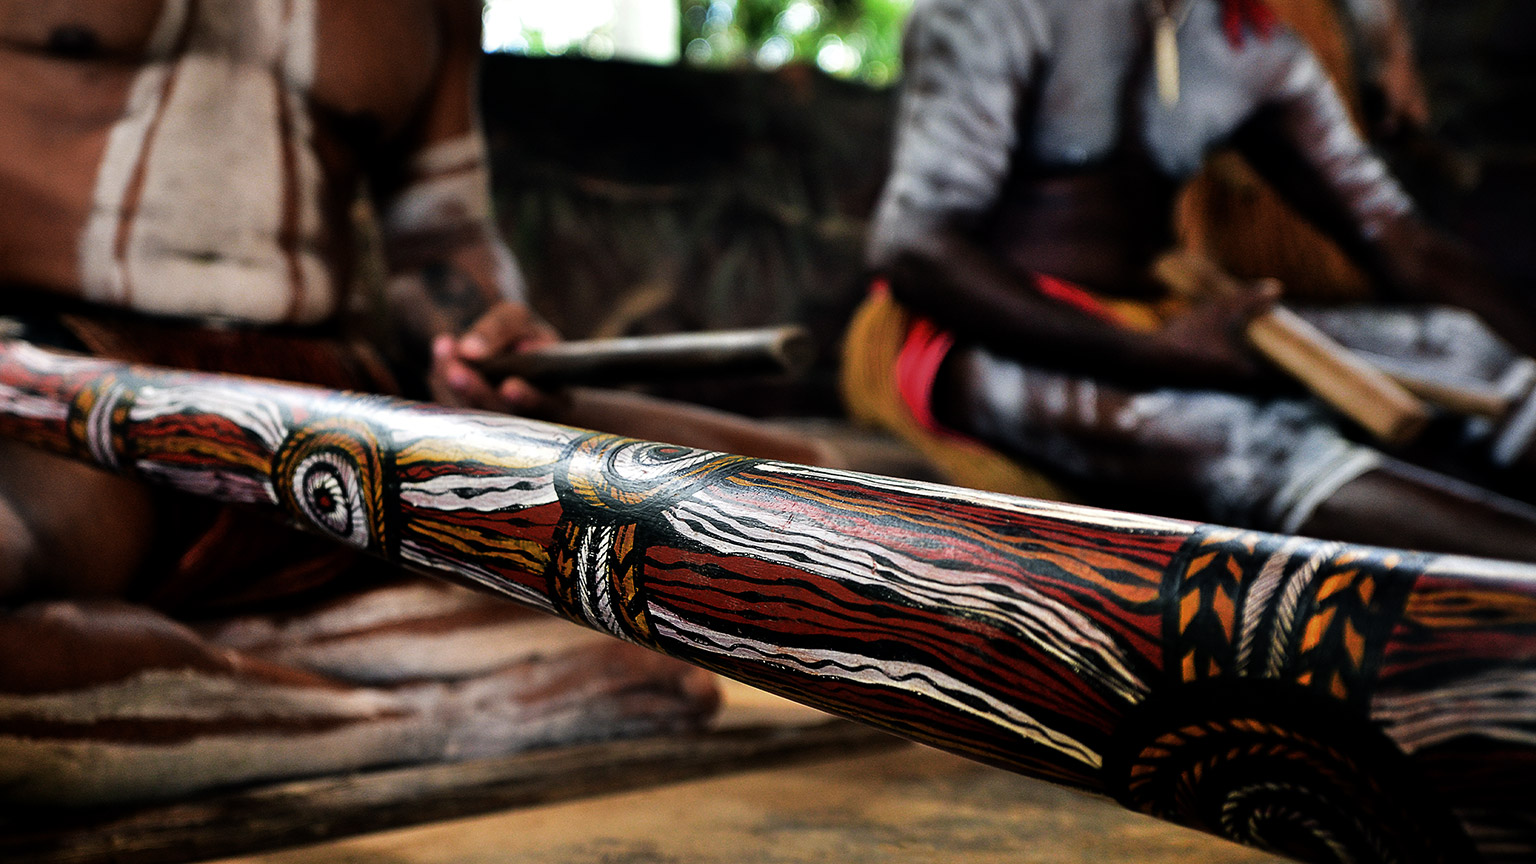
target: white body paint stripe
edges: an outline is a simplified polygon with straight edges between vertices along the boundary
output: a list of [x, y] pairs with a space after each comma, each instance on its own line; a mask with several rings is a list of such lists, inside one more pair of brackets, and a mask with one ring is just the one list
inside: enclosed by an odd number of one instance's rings
[[[305, 102], [315, 74], [316, 0], [169, 0], [156, 31], [150, 55], [170, 59], [147, 64], [134, 81], [125, 114], [112, 131], [98, 174], [92, 211], [81, 240], [79, 256], [83, 289], [90, 299], [152, 313], [270, 323], [316, 323], [333, 315], [340, 300], [334, 277], [319, 252], [325, 227], [321, 206], [321, 170], [312, 144], [313, 126]], [[294, 230], [295, 249], [284, 249], [285, 226]], [[284, 226], [290, 202], [297, 222]], [[169, 56], [184, 38], [187, 48], [177, 56]]]
[[146, 53], [151, 58], [131, 85], [123, 116], [111, 130], [95, 184], [91, 211], [81, 238], [79, 253], [82, 287], [87, 298], [106, 303], [118, 304], [126, 301], [126, 277], [115, 253], [130, 184], [143, 156], [153, 122], [160, 113], [163, 91], [178, 62], [171, 55], [186, 27], [192, 0], [166, 0]]

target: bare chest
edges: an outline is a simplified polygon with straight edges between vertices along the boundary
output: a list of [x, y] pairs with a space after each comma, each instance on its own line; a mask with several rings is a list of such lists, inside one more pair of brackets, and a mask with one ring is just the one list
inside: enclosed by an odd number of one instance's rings
[[246, 75], [274, 75], [320, 112], [373, 119], [382, 130], [398, 128], [410, 115], [430, 85], [439, 54], [441, 33], [431, 0], [173, 0], [0, 0], [0, 50], [56, 65], [58, 82], [191, 55], [221, 66], [243, 68]]
[[125, 60], [141, 57], [151, 42], [156, 25], [161, 17], [166, 0], [0, 0], [0, 41], [8, 50], [40, 53], [83, 62], [93, 60]]

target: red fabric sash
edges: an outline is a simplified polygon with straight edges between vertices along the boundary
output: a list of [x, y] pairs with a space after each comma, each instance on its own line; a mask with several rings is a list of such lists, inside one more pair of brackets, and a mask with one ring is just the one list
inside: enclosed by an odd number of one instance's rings
[[[894, 372], [897, 389], [910, 414], [922, 428], [932, 433], [950, 435], [955, 434], [941, 425], [934, 414], [932, 397], [939, 369], [956, 342], [955, 335], [922, 316], [912, 315], [904, 341], [899, 351]], [[1122, 323], [1118, 314], [1093, 294], [1072, 282], [1045, 274], [1031, 274], [1036, 288], [1044, 296], [1112, 324]], [[871, 286], [872, 294], [888, 294], [890, 290], [887, 279], [877, 278]]]
[[1223, 26], [1228, 39], [1233, 48], [1240, 49], [1245, 43], [1247, 29], [1251, 27], [1262, 39], [1266, 40], [1271, 37], [1279, 23], [1278, 15], [1262, 0], [1223, 0]]

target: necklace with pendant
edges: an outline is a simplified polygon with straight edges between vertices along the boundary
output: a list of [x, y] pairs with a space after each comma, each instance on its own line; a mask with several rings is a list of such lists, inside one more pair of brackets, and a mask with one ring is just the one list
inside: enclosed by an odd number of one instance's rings
[[1171, 107], [1177, 104], [1180, 98], [1180, 64], [1178, 42], [1178, 31], [1188, 16], [1193, 3], [1189, 0], [1146, 0], [1145, 7], [1153, 23], [1153, 57], [1155, 76], [1160, 101], [1166, 106]]

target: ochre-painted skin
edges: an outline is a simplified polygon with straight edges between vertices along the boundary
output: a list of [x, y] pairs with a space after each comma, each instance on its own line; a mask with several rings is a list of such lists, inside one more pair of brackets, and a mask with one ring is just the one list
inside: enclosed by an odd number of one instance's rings
[[[222, 320], [245, 325], [329, 323], [340, 309], [352, 262], [349, 211], [364, 178], [385, 233], [391, 297], [411, 340], [439, 340], [427, 377], [434, 396], [449, 403], [504, 409], [508, 403], [464, 364], [462, 358], [555, 338], [523, 304], [521, 278], [491, 223], [484, 150], [478, 134], [473, 93], [480, 9], [472, 0], [400, 0], [385, 14], [364, 0], [112, 0], [108, 2], [3, 0], [0, 4], [0, 267], [0, 313], [12, 307], [22, 289], [163, 316]], [[79, 568], [48, 568], [68, 558], [71, 539], [30, 518], [96, 508], [98, 524], [146, 507], [142, 495], [118, 483], [76, 478], [43, 458], [8, 449], [0, 454], [0, 516], [25, 528], [0, 544], [0, 598], [27, 579], [74, 580]], [[129, 577], [135, 563], [127, 556], [89, 576], [90, 593], [108, 592]], [[5, 478], [56, 472], [58, 482], [35, 480], [25, 489]], [[467, 332], [474, 340], [444, 340]], [[138, 523], [112, 533], [142, 530]]]
[[[480, 9], [472, 0], [403, 0], [389, 4], [388, 15], [364, 0], [120, 0], [91, 2], [0, 2], [0, 263], [0, 313], [11, 307], [22, 289], [163, 316], [227, 321], [245, 325], [330, 323], [340, 309], [352, 262], [347, 215], [364, 178], [385, 235], [390, 296], [410, 341], [437, 342], [426, 378], [435, 398], [454, 404], [503, 409], [527, 389], [512, 381], [501, 394], [471, 371], [463, 359], [556, 338], [522, 302], [522, 281], [491, 220], [486, 165], [473, 96]], [[31, 526], [31, 543], [0, 541], [0, 594], [24, 576], [17, 568], [61, 558], [43, 526]], [[100, 519], [144, 505], [131, 491], [103, 481], [90, 484], [36, 483], [43, 493], [101, 502]], [[25, 523], [29, 511], [65, 510], [77, 501], [40, 502], [7, 485], [0, 471], [0, 510]], [[16, 473], [51, 470], [37, 457], [5, 452]], [[111, 571], [98, 581], [116, 585], [127, 574]]]
[[[16, 344], [0, 345], [0, 433], [221, 499], [279, 512], [321, 536], [563, 616], [619, 638], [982, 761], [1108, 796], [1143, 812], [1316, 863], [1528, 861], [1536, 848], [1528, 806], [1536, 789], [1536, 568], [1335, 543], [1057, 504], [657, 444], [517, 418], [221, 376], [204, 376], [64, 356]], [[228, 643], [281, 656], [288, 638], [320, 648], [318, 621], [270, 634], [235, 626], [216, 634]], [[70, 732], [44, 701], [0, 703], [0, 739], [32, 718], [55, 741]], [[19, 765], [0, 758], [1, 781]]]
[[[509, 402], [462, 361], [555, 337], [522, 303], [521, 279], [491, 220], [486, 162], [472, 98], [481, 4], [466, 0], [0, 0], [0, 314], [54, 295], [171, 319], [214, 319], [246, 327], [333, 324], [352, 268], [350, 211], [364, 179], [383, 232], [391, 298], [412, 340], [434, 344], [427, 383], [441, 401], [505, 409]], [[7, 781], [17, 796], [64, 804], [182, 794], [233, 782], [500, 752], [549, 743], [692, 726], [713, 707], [713, 685], [697, 673], [631, 647], [573, 641], [519, 610], [473, 598], [445, 605], [410, 585], [298, 612], [285, 624], [251, 607], [178, 611], [180, 622], [150, 601], [172, 576], [145, 562], [150, 540], [169, 521], [143, 486], [7, 441], [0, 444], [0, 638], [7, 659], [0, 681], [0, 721], [19, 734], [0, 742], [0, 764], [25, 767]], [[381, 595], [393, 637], [379, 639]], [[411, 665], [429, 648], [440, 664], [430, 669]]]
[[[391, 2], [388, 16], [367, 0], [196, 0], [4, 0], [0, 5], [0, 150], [0, 190], [7, 205], [0, 213], [0, 284], [23, 285], [171, 314], [221, 314], [245, 320], [319, 321], [334, 312], [335, 293], [347, 274], [330, 258], [351, 240], [347, 219], [354, 185], [365, 172], [364, 157], [378, 158], [388, 146], [414, 150], [470, 134], [467, 106], [457, 105], [460, 122], [429, 129], [416, 116], [429, 103], [448, 113], [432, 87], [446, 48], [443, 23], [430, 0]], [[154, 283], [114, 293], [101, 283], [100, 258], [133, 258], [134, 281], [161, 283], [190, 267], [216, 265], [201, 256], [237, 258], [243, 285], [262, 284], [273, 297], [305, 289], [314, 296], [223, 309], [181, 296], [182, 309], [161, 296], [173, 289]], [[223, 203], [212, 224], [195, 224], [187, 211], [204, 201]], [[314, 272], [301, 274], [324, 284], [294, 286], [293, 257], [308, 255]], [[219, 173], [193, 178], [202, 158], [220, 158]], [[85, 236], [104, 220], [114, 224], [104, 237]], [[152, 238], [157, 249], [138, 248]]]

